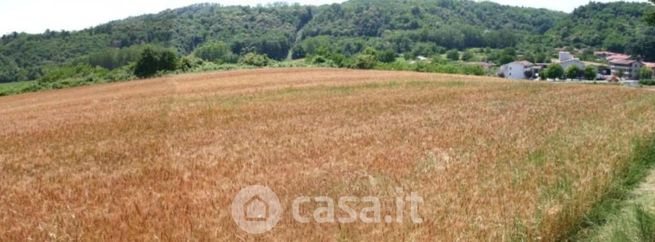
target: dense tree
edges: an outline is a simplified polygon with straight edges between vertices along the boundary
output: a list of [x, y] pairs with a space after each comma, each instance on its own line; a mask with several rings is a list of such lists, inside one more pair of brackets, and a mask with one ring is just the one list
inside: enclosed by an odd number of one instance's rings
[[[651, 10], [651, 11], [648, 15], [646, 21], [651, 25], [655, 25], [655, 10]], [[655, 4], [655, 0], [649, 0], [654, 4]]]
[[584, 76], [586, 80], [595, 80], [597, 75], [597, 69], [591, 66], [587, 66], [584, 71]]
[[175, 70], [177, 67], [177, 56], [173, 51], [169, 50], [162, 50], [150, 47], [146, 47], [141, 54], [139, 59], [136, 64], [134, 74], [139, 77], [149, 77], [154, 75], [160, 71], [166, 71]]
[[566, 77], [570, 79], [579, 79], [582, 73], [582, 69], [581, 71], [577, 66], [573, 65], [569, 67], [568, 67], [566, 71]]
[[360, 54], [355, 57], [355, 62], [354, 67], [360, 69], [371, 69], [375, 66], [376, 62], [376, 58], [375, 55], [364, 53]]
[[388, 49], [380, 52], [378, 52], [377, 57], [378, 61], [385, 63], [389, 63], [394, 62], [396, 58], [396, 53], [392, 50]]
[[474, 57], [473, 53], [472, 53], [469, 51], [465, 51], [462, 55], [461, 59], [464, 61], [471, 61]]
[[14, 62], [14, 61], [6, 57], [0, 55], [0, 83], [7, 82], [11, 82], [16, 81], [20, 79], [20, 71], [18, 67]]
[[651, 56], [651, 53], [643, 54], [639, 48], [629, 48], [630, 43], [641, 42], [636, 45], [643, 46], [653, 45], [649, 43], [648, 39], [655, 39], [655, 31], [644, 31], [649, 29], [643, 20], [650, 11], [654, 11], [655, 7], [647, 3], [622, 2], [606, 3], [592, 2], [587, 5], [575, 9], [571, 15], [563, 19], [553, 28], [548, 31], [547, 35], [551, 37], [555, 44], [562, 46], [573, 46], [578, 48], [593, 47], [598, 47], [612, 51], [619, 52], [626, 52], [635, 56], [642, 56], [647, 60], [655, 60], [655, 56]]
[[[445, 53], [448, 49], [489, 48], [486, 60], [502, 65], [524, 56], [535, 62], [547, 62], [555, 47], [589, 48], [621, 51], [650, 60], [655, 60], [655, 32], [642, 20], [655, 7], [645, 3], [591, 3], [568, 14], [541, 9], [511, 7], [489, 2], [440, 0], [414, 0], [408, 1], [386, 0], [352, 0], [339, 4], [316, 6], [307, 6], [280, 4], [253, 7], [223, 6], [216, 4], [200, 4], [111, 22], [76, 32], [50, 31], [40, 34], [11, 33], [0, 38], [0, 56], [4, 57], [3, 63], [10, 63], [0, 67], [3, 81], [38, 79], [48, 66], [63, 66], [84, 63], [109, 69], [117, 69], [137, 61], [145, 45], [163, 46], [185, 56], [194, 53], [214, 62], [230, 50], [235, 56], [217, 62], [231, 62], [253, 51], [275, 59], [314, 57], [321, 48], [328, 50], [331, 56], [321, 55], [341, 66], [350, 66], [355, 57], [368, 46], [386, 51], [377, 56], [379, 61], [383, 53], [390, 60], [391, 52], [411, 58], [421, 55], [427, 57]], [[511, 55], [498, 49], [516, 49]]]
[[561, 79], [563, 76], [564, 78], [564, 70], [561, 65], [557, 64], [552, 64], [554, 65], [551, 65], [544, 71], [547, 78], [554, 79]]
[[640, 79], [645, 80], [649, 79], [653, 79], [653, 70], [647, 67], [642, 67], [639, 71], [639, 75]]
[[233, 53], [229, 46], [226, 43], [218, 41], [213, 41], [204, 44], [196, 49], [194, 52], [195, 56], [205, 61], [215, 62], [220, 63], [234, 63], [239, 59]]
[[629, 44], [628, 44], [626, 48], [631, 55], [636, 56], [642, 59], [651, 61], [655, 61], [655, 27], [651, 27], [653, 28], [648, 28], [643, 30], [638, 33], [636, 38]]
[[114, 48], [104, 49], [94, 53], [92, 53], [86, 58], [89, 65], [102, 67], [108, 69], [114, 69], [128, 64], [134, 62], [138, 60], [144, 48], [148, 46], [136, 45], [131, 47], [119, 49], [120, 48]]
[[451, 50], [447, 52], [446, 56], [448, 59], [456, 61], [460, 59], [460, 55], [458, 51], [456, 50]]
[[270, 63], [270, 59], [265, 55], [252, 52], [244, 55], [239, 61], [239, 63], [247, 65], [256, 66], [261, 67], [266, 66]]

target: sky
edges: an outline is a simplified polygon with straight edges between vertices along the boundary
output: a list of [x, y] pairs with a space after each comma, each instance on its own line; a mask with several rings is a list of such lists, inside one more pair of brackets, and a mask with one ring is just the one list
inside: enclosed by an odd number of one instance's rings
[[[285, 2], [316, 5], [342, 2], [345, 0], [0, 0], [0, 35], [12, 32], [43, 33], [46, 29], [55, 30], [79, 30], [98, 25], [113, 20], [150, 13], [156, 13], [166, 9], [178, 8], [196, 3], [211, 2], [227, 5], [250, 5], [265, 4], [275, 2]], [[569, 12], [578, 6], [586, 4], [591, 0], [490, 0], [502, 4], [518, 6], [545, 8]], [[596, 0], [594, 1], [608, 2], [614, 0]], [[644, 0], [629, 0], [633, 1], [646, 1]]]

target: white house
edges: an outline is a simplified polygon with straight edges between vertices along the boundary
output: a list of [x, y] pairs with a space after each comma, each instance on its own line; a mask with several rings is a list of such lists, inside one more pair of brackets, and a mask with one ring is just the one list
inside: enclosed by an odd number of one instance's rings
[[522, 79], [526, 79], [526, 74], [525, 76], [526, 71], [532, 71], [533, 63], [526, 61], [515, 61], [501, 66], [500, 70], [503, 76], [504, 77], [508, 79], [518, 80]]

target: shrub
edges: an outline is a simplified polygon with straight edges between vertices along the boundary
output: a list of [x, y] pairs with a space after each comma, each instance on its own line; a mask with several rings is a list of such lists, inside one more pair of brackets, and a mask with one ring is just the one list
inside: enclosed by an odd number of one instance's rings
[[270, 59], [265, 55], [264, 55], [251, 52], [243, 56], [238, 62], [242, 64], [254, 66], [261, 67], [269, 65], [270, 61]]
[[79, 64], [77, 65], [70, 65], [57, 67], [53, 67], [46, 70], [46, 73], [42, 77], [38, 79], [38, 84], [53, 83], [62, 80], [66, 79], [77, 78], [84, 78], [91, 75], [95, 75], [101, 77], [105, 77], [108, 72], [109, 71], [101, 67], [92, 67], [87, 64]]
[[453, 60], [455, 61], [460, 59], [460, 55], [458, 51], [456, 50], [452, 50], [448, 51], [446, 55], [448, 59]]
[[589, 66], [587, 66], [584, 71], [584, 76], [586, 80], [595, 80], [597, 75], [597, 71], [596, 68]]
[[641, 80], [638, 82], [642, 85], [650, 86], [654, 86], [655, 84], [655, 80], [651, 79], [647, 79], [649, 80]]
[[354, 67], [360, 69], [372, 69], [376, 64], [377, 60], [375, 56], [374, 55], [366, 54], [360, 54], [355, 57], [355, 60]]
[[653, 72], [650, 68], [646, 67], [642, 67], [639, 71], [639, 75], [640, 79], [652, 79], [653, 77]]
[[189, 71], [202, 65], [204, 62], [203, 60], [194, 56], [186, 56], [181, 59], [179, 64], [179, 68], [184, 71]]
[[474, 57], [473, 53], [469, 52], [471, 51], [468, 51], [464, 52], [461, 58], [464, 61], [469, 61], [473, 59]]
[[561, 65], [557, 64], [554, 64], [550, 66], [544, 71], [546, 76], [547, 77], [552, 79], [561, 78], [564, 76], [564, 70]]
[[169, 50], [156, 50], [150, 47], [148, 47], [143, 50], [140, 57], [135, 66], [134, 74], [139, 77], [149, 77], [154, 75], [158, 72], [163, 71], [171, 71], [176, 69], [177, 65], [177, 55], [173, 51]]
[[581, 72], [581, 71], [577, 66], [573, 65], [566, 70], [566, 76], [570, 79], [579, 79]]
[[386, 50], [379, 53], [378, 53], [377, 57], [378, 61], [385, 63], [391, 63], [395, 61], [396, 57], [396, 53], [392, 50]]

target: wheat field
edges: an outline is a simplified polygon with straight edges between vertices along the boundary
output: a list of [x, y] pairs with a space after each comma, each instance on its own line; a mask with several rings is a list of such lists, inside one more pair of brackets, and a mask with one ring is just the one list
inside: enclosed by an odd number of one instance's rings
[[[320, 241], [465, 241], [556, 240], [573, 228], [607, 188], [607, 184], [626, 166], [636, 141], [650, 138], [655, 126], [655, 95], [643, 90], [609, 86], [513, 82], [494, 78], [400, 72], [323, 69], [264, 69], [186, 75], [0, 97], [0, 240], [68, 241], [72, 240], [219, 241], [299, 240]], [[270, 187], [287, 207], [296, 196], [379, 196], [387, 205], [397, 187], [420, 194], [425, 200], [419, 210], [423, 223], [340, 224], [298, 223], [286, 215], [272, 231], [258, 236], [241, 231], [230, 216], [229, 207], [239, 189], [256, 183]]]

